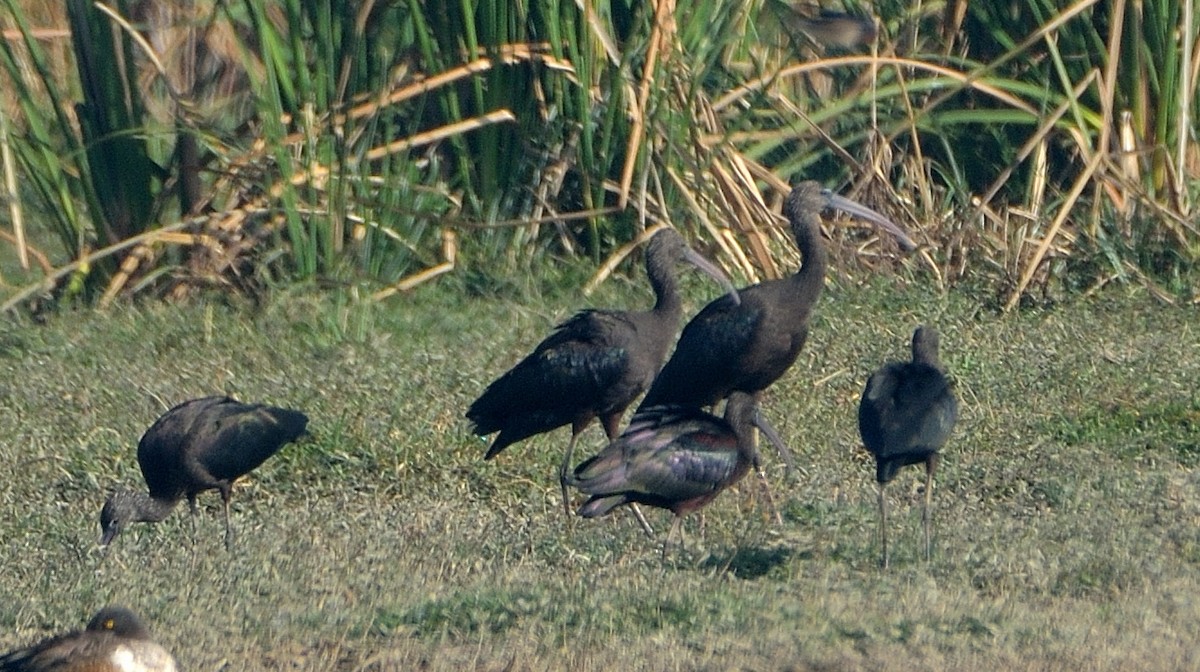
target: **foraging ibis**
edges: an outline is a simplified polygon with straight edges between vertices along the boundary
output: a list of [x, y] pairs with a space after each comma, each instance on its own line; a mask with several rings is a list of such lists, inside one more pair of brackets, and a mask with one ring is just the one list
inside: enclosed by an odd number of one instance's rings
[[860, 402], [858, 417], [860, 434], [867, 449], [875, 458], [882, 551], [881, 565], [886, 569], [889, 565], [885, 487], [903, 466], [924, 463], [926, 472], [923, 513], [922, 517], [926, 560], [930, 559], [930, 511], [933, 475], [939, 461], [940, 451], [949, 438], [957, 418], [957, 403], [938, 355], [939, 337], [934, 329], [922, 325], [913, 333], [911, 362], [888, 362], [869, 377]]
[[616, 437], [623, 412], [648, 386], [660, 369], [678, 329], [683, 307], [678, 293], [674, 269], [679, 261], [686, 260], [718, 281], [729, 292], [728, 299], [735, 306], [739, 299], [731, 283], [717, 267], [687, 246], [680, 234], [665, 228], [651, 238], [646, 255], [646, 270], [657, 301], [649, 311], [583, 310], [561, 324], [526, 357], [490, 385], [465, 413], [474, 424], [473, 433], [483, 436], [499, 431], [484, 458], [491, 459], [513, 443], [570, 424], [572, 434], [559, 471], [564, 507], [569, 515], [566, 480], [572, 451], [578, 435], [597, 417], [610, 440]]
[[758, 423], [758, 409], [752, 394], [735, 393], [729, 396], [724, 420], [694, 407], [654, 407], [637, 412], [624, 433], [595, 456], [577, 466], [569, 483], [591, 497], [576, 512], [584, 518], [600, 517], [622, 504], [641, 504], [670, 510], [676, 515], [664, 544], [664, 552], [685, 514], [705, 506], [722, 491], [741, 479], [756, 460], [751, 426], [756, 424], [767, 433], [773, 431]]
[[147, 629], [131, 611], [122, 607], [108, 606], [97, 612], [84, 629], [46, 639], [27, 648], [11, 652], [0, 657], [0, 672], [175, 672], [178, 668], [176, 661], [168, 651], [154, 641]]
[[224, 506], [226, 547], [231, 548], [233, 534], [229, 516], [229, 505], [233, 481], [255, 469], [287, 443], [294, 441], [305, 432], [308, 418], [300, 411], [257, 404], [242, 403], [225, 396], [212, 396], [184, 402], [167, 411], [145, 433], [139, 442], [137, 456], [149, 493], [119, 491], [110, 495], [101, 512], [101, 545], [108, 545], [130, 522], [158, 522], [164, 519], [183, 497], [187, 497], [193, 516], [196, 512], [196, 496], [203, 491], [215, 489], [220, 492]]

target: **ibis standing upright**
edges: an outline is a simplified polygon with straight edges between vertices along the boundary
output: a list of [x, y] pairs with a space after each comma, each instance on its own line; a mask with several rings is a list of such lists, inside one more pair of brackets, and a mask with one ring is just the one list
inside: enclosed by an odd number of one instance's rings
[[645, 391], [664, 362], [682, 316], [682, 304], [673, 268], [684, 259], [715, 279], [729, 292], [728, 301], [738, 303], [737, 293], [720, 269], [686, 245], [682, 237], [672, 229], [663, 229], [651, 238], [646, 255], [646, 270], [657, 301], [649, 311], [583, 310], [561, 324], [526, 357], [490, 385], [465, 413], [474, 424], [474, 433], [481, 436], [499, 432], [484, 457], [490, 460], [513, 443], [570, 424], [572, 434], [559, 471], [564, 507], [569, 514], [566, 479], [575, 439], [597, 417], [610, 440], [616, 437], [624, 410]]
[[[797, 184], [786, 197], [783, 209], [803, 261], [797, 273], [785, 279], [766, 281], [738, 291], [739, 302], [724, 297], [711, 302], [685, 326], [674, 351], [642, 401], [639, 410], [659, 405], [712, 406], [736, 391], [751, 394], [758, 405], [764, 390], [781, 377], [794, 363], [807, 338], [809, 318], [823, 288], [828, 259], [820, 231], [820, 213], [830, 207], [866, 219], [894, 236], [906, 251], [916, 247], [900, 227], [872, 209], [823, 188], [812, 180]], [[781, 442], [775, 442], [790, 469], [790, 456]], [[770, 490], [760, 469], [760, 475], [770, 501]], [[760, 414], [759, 426], [770, 426]], [[755, 466], [759, 465], [756, 451]]]
[[756, 403], [764, 389], [780, 378], [795, 361], [807, 338], [809, 317], [823, 289], [827, 258], [820, 231], [820, 212], [831, 207], [868, 220], [893, 235], [907, 251], [916, 247], [899, 226], [867, 207], [824, 189], [816, 182], [806, 180], [791, 190], [783, 206], [803, 262], [799, 270], [788, 278], [763, 282], [738, 291], [739, 301], [726, 296], [712, 301], [685, 326], [674, 352], [649, 389], [638, 410], [661, 405], [712, 406], [736, 391], [754, 395]]
[[102, 545], [108, 545], [130, 522], [160, 522], [186, 495], [194, 520], [197, 494], [214, 489], [220, 492], [224, 507], [226, 548], [232, 548], [233, 534], [229, 514], [229, 504], [234, 480], [252, 471], [286, 444], [295, 440], [305, 432], [309, 418], [299, 411], [258, 404], [246, 404], [226, 396], [211, 396], [183, 402], [166, 412], [146, 431], [139, 443], [137, 458], [150, 493], [121, 491], [111, 494], [101, 511]]
[[923, 513], [922, 517], [926, 560], [930, 559], [930, 512], [933, 475], [939, 461], [940, 451], [946, 443], [956, 422], [958, 406], [938, 354], [939, 338], [933, 327], [921, 326], [913, 333], [911, 362], [889, 362], [869, 377], [860, 402], [858, 418], [860, 433], [866, 448], [876, 460], [882, 553], [881, 565], [886, 569], [889, 565], [885, 488], [902, 466], [924, 463], [926, 472]]

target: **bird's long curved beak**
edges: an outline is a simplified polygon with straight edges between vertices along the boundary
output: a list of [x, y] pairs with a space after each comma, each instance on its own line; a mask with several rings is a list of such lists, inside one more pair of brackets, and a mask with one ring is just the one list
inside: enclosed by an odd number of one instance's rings
[[775, 447], [786, 465], [786, 474], [790, 475], [795, 469], [794, 461], [789, 449], [778, 433], [770, 424], [763, 415], [760, 407], [756, 405], [753, 417], [752, 422]]
[[729, 279], [719, 267], [697, 252], [689, 247], [685, 247], [683, 257], [697, 268], [717, 281], [731, 298], [735, 305], [740, 305], [740, 296]]
[[827, 202], [827, 207], [834, 208], [851, 215], [870, 222], [891, 234], [897, 241], [903, 250], [910, 251], [916, 249], [917, 245], [901, 227], [873, 209], [826, 189], [821, 191]]
[[98, 542], [100, 546], [108, 546], [119, 533], [121, 529], [116, 525], [110, 525], [103, 529], [102, 534]]

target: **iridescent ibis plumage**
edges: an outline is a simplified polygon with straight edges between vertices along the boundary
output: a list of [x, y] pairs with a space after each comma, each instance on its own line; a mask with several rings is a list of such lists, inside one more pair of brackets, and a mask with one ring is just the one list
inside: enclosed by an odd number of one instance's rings
[[926, 560], [930, 557], [930, 514], [933, 475], [940, 458], [940, 452], [950, 435], [957, 419], [957, 402], [938, 355], [939, 337], [934, 329], [924, 326], [915, 329], [912, 339], [912, 358], [910, 362], [892, 362], [886, 364], [870, 376], [861, 398], [858, 417], [860, 434], [867, 449], [876, 460], [882, 553], [881, 565], [885, 568], [889, 565], [885, 487], [903, 466], [924, 463], [926, 472], [923, 513], [922, 517]]
[[233, 533], [229, 516], [229, 504], [234, 480], [248, 473], [305, 432], [308, 418], [299, 411], [258, 404], [244, 403], [221, 395], [185, 401], [166, 412], [142, 435], [137, 452], [139, 465], [148, 487], [149, 493], [122, 491], [111, 494], [101, 511], [102, 545], [107, 545], [131, 522], [161, 522], [185, 496], [194, 516], [196, 512], [196, 499], [199, 493], [214, 489], [219, 491], [224, 505], [226, 547], [232, 547]]
[[721, 283], [735, 305], [738, 300], [734, 287], [717, 267], [687, 246], [679, 233], [666, 228], [651, 238], [646, 255], [646, 270], [657, 301], [652, 309], [645, 311], [584, 310], [563, 323], [519, 363], [488, 386], [465, 414], [474, 424], [473, 433], [483, 436], [499, 431], [484, 458], [490, 460], [514, 442], [567, 425], [571, 426], [571, 436], [560, 470], [564, 507], [569, 507], [565, 482], [576, 437], [597, 417], [610, 440], [616, 437], [624, 410], [645, 391], [663, 364], [683, 314], [674, 271], [676, 263], [686, 260]]
[[172, 655], [155, 641], [136, 615], [122, 607], [108, 606], [97, 612], [84, 629], [48, 638], [29, 647], [7, 653], [0, 658], [0, 672], [176, 672], [178, 666]]
[[781, 377], [795, 361], [807, 338], [809, 318], [823, 288], [828, 259], [820, 233], [820, 212], [832, 207], [871, 222], [896, 237], [903, 249], [915, 249], [915, 245], [898, 225], [871, 209], [822, 188], [817, 182], [805, 181], [792, 188], [783, 207], [803, 261], [799, 271], [787, 278], [767, 281], [739, 290], [737, 303], [724, 297], [712, 301], [684, 327], [675, 349], [640, 404], [639, 409], [663, 405], [710, 407], [738, 390], [756, 396]]
[[[752, 395], [736, 393], [728, 399], [724, 420], [694, 407], [651, 407], [636, 414], [623, 434], [596, 455], [577, 466], [569, 483], [591, 497], [576, 512], [584, 518], [599, 517], [624, 504], [641, 504], [670, 510], [676, 515], [664, 544], [664, 551], [680, 525], [683, 516], [708, 504], [722, 491], [740, 480], [756, 460], [752, 426], [758, 424], [758, 409]], [[760, 429], [770, 432], [769, 427], [759, 424]]]

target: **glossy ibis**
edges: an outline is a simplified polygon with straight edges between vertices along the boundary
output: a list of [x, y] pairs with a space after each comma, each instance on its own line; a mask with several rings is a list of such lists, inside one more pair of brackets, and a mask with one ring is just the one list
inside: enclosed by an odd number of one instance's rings
[[713, 406], [736, 390], [757, 396], [786, 372], [796, 359], [807, 337], [809, 316], [823, 288], [827, 263], [826, 252], [820, 238], [820, 212], [831, 207], [870, 221], [893, 235], [906, 250], [916, 246], [897, 225], [871, 209], [822, 188], [817, 182], [808, 181], [798, 184], [787, 197], [783, 206], [803, 262], [797, 273], [785, 279], [766, 281], [738, 291], [740, 302], [724, 297], [712, 301], [685, 326], [673, 353], [649, 389], [638, 410], [667, 404], [694, 407]]
[[930, 559], [930, 511], [933, 475], [939, 460], [939, 452], [949, 438], [957, 417], [957, 403], [938, 357], [938, 334], [931, 328], [922, 326], [916, 329], [912, 338], [912, 361], [887, 363], [869, 377], [861, 399], [858, 414], [860, 434], [867, 449], [875, 458], [882, 548], [882, 567], [889, 565], [885, 488], [902, 466], [924, 463], [926, 472], [923, 522], [926, 561]]
[[27, 648], [11, 652], [0, 657], [0, 672], [175, 672], [178, 668], [173, 656], [153, 640], [149, 632], [133, 612], [121, 607], [110, 606], [102, 609], [90, 620], [85, 629], [49, 638]]
[[674, 266], [684, 259], [723, 284], [733, 305], [739, 301], [736, 292], [721, 270], [686, 245], [682, 237], [672, 229], [664, 229], [651, 238], [646, 255], [646, 270], [657, 301], [649, 311], [583, 310], [561, 324], [525, 358], [489, 386], [465, 414], [474, 424], [473, 433], [482, 436], [499, 431], [484, 458], [491, 459], [514, 442], [570, 424], [572, 434], [559, 471], [564, 505], [569, 516], [566, 482], [572, 450], [578, 435], [598, 416], [609, 439], [616, 438], [623, 411], [647, 388], [665, 359], [677, 331], [682, 312], [682, 303], [677, 291]]
[[[653, 407], [637, 413], [624, 433], [596, 455], [578, 466], [569, 480], [571, 485], [591, 496], [578, 510], [578, 515], [587, 518], [599, 517], [624, 504], [641, 504], [670, 510], [676, 515], [664, 544], [664, 553], [683, 516], [706, 505], [722, 491], [742, 478], [756, 459], [751, 425], [758, 424], [758, 408], [752, 395], [736, 393], [729, 397], [724, 420], [694, 407]], [[759, 424], [760, 429], [771, 432], [769, 428]]]
[[233, 534], [229, 517], [229, 505], [233, 481], [256, 468], [286, 444], [295, 440], [304, 433], [309, 418], [299, 411], [258, 404], [242, 403], [223, 395], [185, 401], [166, 412], [143, 435], [138, 446], [138, 462], [150, 492], [115, 492], [108, 498], [101, 512], [101, 545], [108, 545], [130, 522], [158, 522], [164, 519], [181, 499], [187, 496], [193, 517], [196, 512], [196, 496], [203, 491], [215, 489], [220, 492], [224, 506], [226, 547], [231, 547]]
[[[673, 354], [654, 381], [638, 409], [670, 404], [691, 407], [711, 407], [737, 390], [754, 395], [757, 404], [763, 391], [786, 372], [797, 358], [807, 336], [809, 317], [823, 287], [827, 261], [820, 230], [820, 212], [831, 207], [874, 223], [895, 237], [905, 250], [916, 247], [901, 228], [874, 210], [822, 188], [817, 182], [803, 181], [794, 187], [785, 200], [783, 208], [802, 258], [802, 266], [792, 277], [769, 281], [739, 290], [737, 303], [722, 297], [711, 302], [685, 326]], [[790, 466], [790, 457], [780, 443], [777, 447]], [[758, 426], [764, 429], [771, 426], [760, 416]]]

